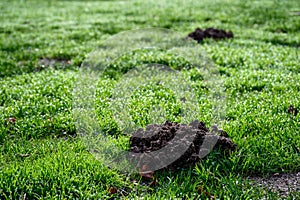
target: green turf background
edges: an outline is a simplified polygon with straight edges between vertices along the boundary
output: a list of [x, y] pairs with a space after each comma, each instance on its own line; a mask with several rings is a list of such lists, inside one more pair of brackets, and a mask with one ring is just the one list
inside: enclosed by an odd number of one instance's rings
[[[143, 195], [145, 199], [204, 198], [214, 196], [220, 199], [258, 199], [264, 197], [277, 198], [277, 194], [254, 187], [243, 181], [242, 177], [259, 174], [265, 176], [271, 173], [300, 171], [300, 122], [299, 115], [293, 116], [286, 111], [290, 105], [300, 108], [299, 92], [300, 88], [300, 17], [292, 13], [300, 10], [300, 1], [294, 0], [278, 1], [215, 0], [131, 1], [8, 1], [0, 0], [0, 6], [0, 199], [66, 199], [77, 198], [81, 199], [132, 198]], [[139, 177], [132, 177], [107, 168], [93, 157], [77, 137], [71, 113], [73, 83], [78, 68], [88, 54], [111, 35], [127, 30], [148, 27], [168, 28], [186, 35], [197, 27], [205, 28], [214, 27], [233, 31], [235, 39], [220, 41], [205, 40], [201, 45], [220, 72], [226, 91], [226, 120], [223, 127], [240, 149], [228, 159], [218, 159], [218, 153], [212, 155], [196, 167], [178, 172], [158, 175], [158, 185], [154, 189], [133, 183], [131, 179], [138, 181]], [[119, 194], [109, 195], [109, 187], [117, 187]], [[124, 145], [126, 140], [112, 138], [117, 143]], [[210, 106], [203, 104], [203, 114]], [[296, 198], [299, 193], [289, 196]]]

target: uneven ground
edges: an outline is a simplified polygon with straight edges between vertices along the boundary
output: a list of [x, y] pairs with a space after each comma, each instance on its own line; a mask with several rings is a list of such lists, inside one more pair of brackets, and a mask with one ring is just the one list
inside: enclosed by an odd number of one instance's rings
[[[148, 199], [200, 198], [241, 199], [282, 198], [287, 195], [291, 199], [299, 198], [299, 178], [297, 174], [300, 170], [300, 124], [299, 113], [291, 110], [291, 106], [300, 110], [300, 58], [300, 17], [296, 14], [300, 9], [299, 0], [276, 1], [213, 0], [193, 1], [135, 1], [2, 1], [0, 3], [0, 195], [0, 199], [63, 199], [78, 198], [87, 199], [123, 197], [131, 199], [141, 195]], [[211, 155], [197, 166], [176, 172], [167, 172], [157, 175], [157, 183], [155, 188], [136, 183], [140, 177], [132, 177], [108, 168], [95, 159], [86, 149], [81, 140], [77, 136], [71, 113], [73, 83], [78, 68], [88, 54], [111, 35], [127, 30], [147, 27], [160, 27], [178, 31], [185, 36], [199, 27], [203, 29], [213, 27], [233, 31], [234, 39], [215, 41], [207, 39], [199, 43], [218, 68], [226, 89], [226, 118], [222, 127], [239, 149], [227, 159], [220, 159], [217, 153]], [[291, 191], [280, 196], [280, 191], [261, 188], [245, 179], [252, 176], [257, 181], [272, 175], [267, 182], [273, 180], [277, 173], [290, 173], [295, 175], [292, 182], [297, 184]], [[210, 124], [209, 103], [199, 98], [202, 113], [199, 120]], [[111, 140], [126, 149], [129, 136], [116, 140], [113, 135]], [[112, 134], [115, 123], [107, 128]], [[190, 71], [192, 77], [197, 77], [196, 72]], [[201, 78], [194, 81], [201, 86]], [[133, 116], [137, 117], [139, 113], [132, 112]], [[144, 102], [132, 101], [139, 105]], [[199, 94], [205, 92], [199, 88]], [[107, 85], [113, 84], [108, 80]]]

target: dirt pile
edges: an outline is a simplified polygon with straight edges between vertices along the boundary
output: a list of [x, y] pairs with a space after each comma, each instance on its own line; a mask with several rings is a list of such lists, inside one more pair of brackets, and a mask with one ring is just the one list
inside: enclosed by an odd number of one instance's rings
[[232, 31], [229, 31], [227, 32], [224, 30], [212, 28], [208, 28], [204, 30], [201, 29], [197, 27], [195, 31], [188, 34], [188, 38], [189, 37], [199, 42], [203, 41], [206, 38], [211, 38], [216, 40], [220, 39], [233, 38], [234, 36]]
[[236, 145], [227, 137], [227, 133], [222, 130], [218, 130], [217, 127], [213, 127], [212, 134], [203, 122], [197, 120], [187, 125], [167, 121], [162, 125], [152, 124], [147, 126], [146, 130], [140, 129], [133, 133], [130, 139], [130, 151], [133, 153], [146, 153], [144, 154], [139, 154], [142, 156], [137, 157], [141, 171], [150, 170], [154, 168], [166, 169], [178, 169], [178, 168], [191, 166], [196, 163], [213, 149], [214, 150], [218, 149], [224, 152], [224, 156], [229, 156], [230, 152], [236, 150]]

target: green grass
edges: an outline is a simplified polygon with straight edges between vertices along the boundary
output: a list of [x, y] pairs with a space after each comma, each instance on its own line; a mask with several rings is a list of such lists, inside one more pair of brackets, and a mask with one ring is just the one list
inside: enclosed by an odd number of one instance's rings
[[[119, 191], [125, 190], [129, 199], [143, 196], [147, 199], [206, 198], [212, 195], [220, 199], [243, 199], [278, 198], [277, 194], [253, 186], [242, 180], [245, 176], [258, 174], [263, 176], [278, 172], [295, 172], [300, 170], [300, 115], [293, 116], [286, 111], [290, 105], [300, 108], [300, 58], [300, 18], [289, 13], [300, 9], [300, 2], [296, 0], [280, 1], [209, 0], [197, 1], [81, 1], [2, 1], [0, 3], [0, 188], [0, 199], [68, 199], [72, 198], [87, 199], [103, 199], [118, 196], [109, 194], [109, 187], [117, 187]], [[236, 37], [232, 40], [216, 41], [206, 40], [200, 44], [219, 71], [226, 91], [226, 113], [222, 128], [227, 131], [232, 139], [239, 146], [238, 150], [227, 159], [220, 159], [217, 152], [213, 154], [193, 168], [182, 170], [177, 173], [164, 173], [157, 175], [158, 185], [153, 188], [134, 184], [130, 179], [134, 178], [138, 181], [140, 177], [127, 175], [109, 168], [98, 161], [87, 151], [84, 144], [77, 135], [72, 115], [72, 91], [78, 69], [88, 54], [113, 34], [130, 29], [153, 27], [168, 28], [186, 35], [197, 27], [206, 28], [211, 26], [233, 31]], [[107, 72], [116, 79], [99, 78], [99, 99], [109, 96], [110, 89], [126, 71], [136, 64], [143, 64], [154, 61], [180, 69], [186, 65], [185, 61], [158, 51], [153, 57], [134, 54], [116, 61], [114, 70]], [[179, 105], [172, 92], [156, 85], [144, 89], [155, 92], [146, 99], [139, 101], [139, 97], [149, 93], [142, 90], [136, 92], [132, 102], [131, 113], [135, 120], [142, 125], [147, 124], [149, 118], [143, 114], [152, 102], [156, 103], [164, 98], [170, 100], [165, 102], [170, 111], [170, 117], [175, 116]], [[207, 91], [201, 75], [193, 69], [182, 71], [197, 89], [200, 105], [199, 119], [210, 123], [210, 103], [200, 96]], [[118, 124], [100, 120], [104, 128], [112, 135], [111, 140], [123, 148], [127, 148], [128, 136], [121, 135], [117, 140]], [[41, 65], [41, 59], [51, 59], [70, 62], [56, 62], [55, 66]], [[105, 111], [105, 104], [99, 104], [99, 113], [109, 119], [111, 113]], [[107, 88], [101, 90], [101, 82]], [[289, 196], [296, 198], [300, 193]], [[16, 118], [14, 123], [8, 118]]]

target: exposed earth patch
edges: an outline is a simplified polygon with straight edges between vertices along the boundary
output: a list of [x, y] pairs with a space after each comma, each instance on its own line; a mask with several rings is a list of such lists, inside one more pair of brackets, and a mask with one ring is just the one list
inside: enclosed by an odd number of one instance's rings
[[278, 174], [278, 173], [265, 178], [259, 177], [252, 177], [248, 179], [252, 181], [252, 182], [254, 186], [266, 188], [272, 191], [277, 193], [281, 196], [287, 197], [290, 193], [300, 192], [300, 172], [296, 173], [290, 173]]
[[63, 58], [41, 58], [38, 63], [38, 65], [42, 68], [46, 68], [50, 67], [51, 68], [55, 68], [57, 66], [66, 66], [71, 64], [71, 61], [67, 59]]

